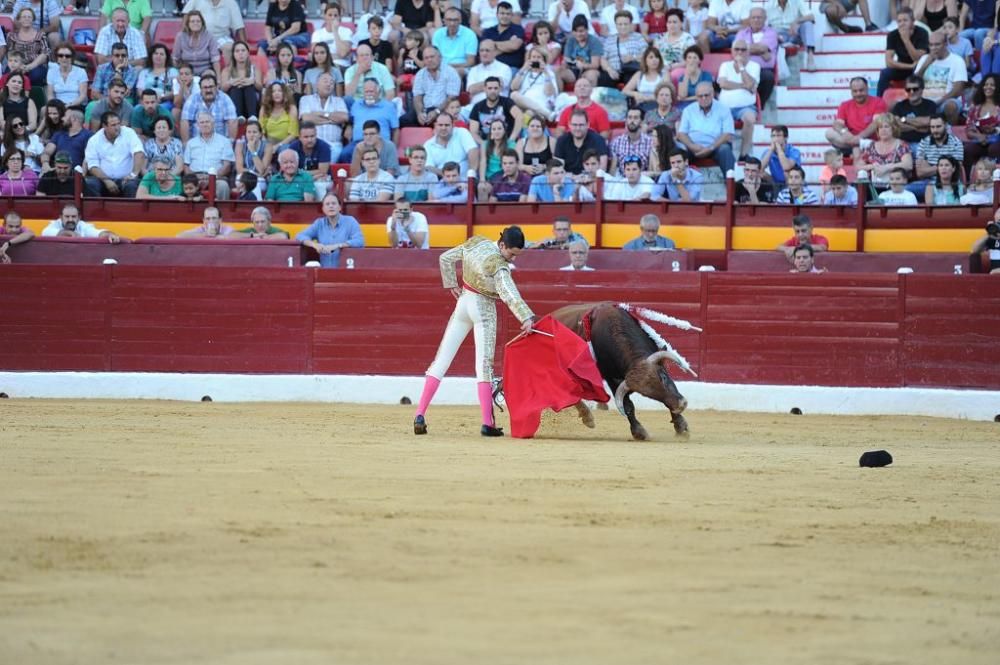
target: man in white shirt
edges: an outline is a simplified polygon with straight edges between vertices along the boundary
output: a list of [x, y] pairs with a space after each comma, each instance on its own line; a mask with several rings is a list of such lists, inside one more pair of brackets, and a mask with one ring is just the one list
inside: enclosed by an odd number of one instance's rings
[[386, 228], [390, 247], [407, 248], [429, 249], [429, 227], [426, 217], [421, 213], [413, 211], [411, 202], [404, 198], [396, 201], [393, 213], [386, 221]]
[[914, 70], [914, 74], [923, 77], [925, 83], [923, 96], [938, 104], [938, 111], [944, 115], [951, 126], [957, 124], [962, 108], [962, 95], [968, 83], [967, 69], [963, 58], [949, 51], [946, 38], [942, 31], [932, 32], [929, 38], [929, 53], [921, 57]]
[[235, 158], [232, 143], [225, 137], [215, 132], [214, 119], [211, 113], [201, 111], [196, 118], [198, 134], [190, 139], [184, 149], [183, 157], [185, 174], [197, 174], [201, 189], [208, 185], [210, 171], [214, 170], [217, 176], [216, 183], [216, 199], [229, 199], [230, 191], [228, 177], [234, 168]]
[[48, 237], [106, 238], [110, 243], [115, 244], [119, 243], [121, 239], [117, 234], [106, 230], [102, 230], [80, 219], [78, 208], [73, 204], [68, 204], [63, 207], [60, 218], [52, 221], [42, 230], [41, 236]]
[[205, 28], [216, 40], [221, 49], [223, 59], [227, 62], [231, 61], [231, 54], [234, 41], [246, 41], [246, 34], [244, 21], [239, 7], [236, 0], [189, 0], [183, 10], [184, 15], [196, 10], [202, 14], [205, 24]]
[[633, 29], [638, 30], [638, 25], [640, 21], [639, 9], [623, 0], [615, 0], [603, 8], [600, 13], [598, 21], [604, 26], [604, 35], [614, 34], [616, 30], [615, 20], [615, 16], [619, 11], [628, 11], [632, 16]]
[[573, 19], [580, 14], [590, 20], [591, 11], [586, 0], [557, 0], [549, 5], [548, 12], [548, 22], [553, 26], [556, 33], [553, 37], [562, 42], [571, 35]]
[[372, 148], [363, 148], [361, 155], [361, 161], [363, 168], [363, 172], [353, 178], [350, 187], [348, 200], [352, 201], [375, 202], [386, 202], [392, 199], [395, 188], [395, 181], [392, 175], [379, 168], [379, 152]]
[[559, 269], [562, 271], [593, 271], [594, 269], [586, 265], [589, 254], [589, 247], [586, 241], [582, 240], [577, 240], [569, 242], [568, 251], [570, 258], [570, 264]]
[[655, 184], [652, 179], [641, 172], [641, 158], [636, 155], [628, 155], [623, 161], [624, 180], [616, 179], [608, 183], [604, 190], [605, 200], [618, 201], [635, 201], [651, 199]]
[[444, 165], [449, 162], [457, 162], [460, 167], [460, 176], [464, 178], [469, 169], [469, 163], [479, 165], [479, 145], [467, 129], [454, 127], [454, 119], [446, 112], [442, 112], [435, 120], [433, 137], [424, 143], [427, 154], [427, 170], [440, 176]]
[[761, 74], [760, 65], [749, 59], [748, 44], [740, 38], [732, 43], [732, 59], [722, 64], [718, 72], [717, 81], [721, 89], [718, 100], [731, 110], [733, 119], [742, 121], [741, 140], [741, 152], [744, 156], [751, 153], [753, 132], [754, 125], [757, 119], [757, 89]]
[[334, 95], [334, 83], [332, 75], [328, 73], [322, 73], [317, 80], [315, 94], [306, 95], [301, 98], [299, 105], [300, 121], [309, 121], [316, 125], [317, 136], [331, 146], [331, 153], [335, 159], [343, 148], [343, 126], [349, 119], [347, 107], [343, 99]]
[[709, 4], [706, 31], [697, 37], [700, 46], [704, 53], [724, 50], [731, 47], [735, 39], [736, 33], [749, 24], [749, 13], [752, 5], [750, 0], [712, 0]]
[[485, 98], [485, 80], [491, 76], [501, 79], [501, 96], [510, 97], [510, 86], [512, 78], [512, 72], [510, 67], [496, 60], [497, 50], [495, 42], [488, 40], [482, 40], [479, 45], [479, 63], [471, 68], [468, 72], [466, 80], [466, 90], [471, 97], [469, 108]]
[[145, 155], [142, 143], [132, 128], [122, 126], [122, 120], [112, 112], [105, 112], [101, 117], [101, 129], [88, 140], [85, 152], [85, 164], [87, 168], [85, 182], [85, 192], [87, 196], [122, 196], [133, 199], [139, 184], [138, 174], [142, 172], [145, 164]]

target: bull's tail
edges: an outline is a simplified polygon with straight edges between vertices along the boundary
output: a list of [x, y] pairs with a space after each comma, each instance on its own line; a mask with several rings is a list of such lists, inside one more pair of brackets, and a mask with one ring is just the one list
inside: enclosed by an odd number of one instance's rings
[[656, 359], [656, 363], [667, 357], [674, 362], [683, 370], [696, 377], [696, 373], [685, 358], [678, 352], [649, 325], [647, 319], [676, 327], [685, 330], [692, 330], [702, 332], [701, 328], [695, 326], [689, 322], [643, 307], [639, 307], [626, 303], [619, 303], [618, 307], [633, 316], [660, 351], [650, 358], [657, 356], [661, 353], [666, 354]]

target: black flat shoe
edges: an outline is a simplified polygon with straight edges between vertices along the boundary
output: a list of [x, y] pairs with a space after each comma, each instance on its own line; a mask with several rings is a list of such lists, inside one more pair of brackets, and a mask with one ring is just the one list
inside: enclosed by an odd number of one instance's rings
[[504, 436], [503, 428], [499, 428], [489, 425], [483, 424], [481, 428], [481, 435], [485, 437], [500, 437]]
[[424, 416], [419, 415], [414, 418], [413, 426], [415, 435], [423, 435], [427, 434], [427, 427]]
[[859, 34], [864, 32], [864, 29], [858, 26], [852, 25], [844, 25], [842, 29], [845, 34]]

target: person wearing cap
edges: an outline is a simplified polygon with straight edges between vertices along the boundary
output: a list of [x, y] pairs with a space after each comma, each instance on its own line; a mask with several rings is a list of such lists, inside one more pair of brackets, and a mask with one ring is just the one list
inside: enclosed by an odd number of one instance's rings
[[75, 181], [72, 162], [70, 155], [67, 151], [61, 150], [55, 153], [52, 159], [54, 167], [44, 172], [40, 178], [36, 195], [40, 196], [61, 197], [72, 197], [75, 193]]

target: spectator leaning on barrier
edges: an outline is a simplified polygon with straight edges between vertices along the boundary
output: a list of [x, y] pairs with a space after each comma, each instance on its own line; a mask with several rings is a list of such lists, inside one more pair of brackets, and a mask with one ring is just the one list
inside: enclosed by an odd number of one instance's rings
[[582, 235], [572, 230], [572, 224], [568, 217], [561, 216], [555, 218], [553, 222], [553, 235], [537, 243], [529, 243], [528, 248], [545, 249], [567, 249], [570, 243], [576, 241], [587, 241]]
[[22, 218], [16, 211], [8, 211], [4, 217], [4, 223], [1, 235], [7, 237], [0, 246], [0, 263], [7, 264], [11, 263], [11, 259], [7, 252], [13, 246], [19, 245], [29, 241], [34, 237], [34, 233], [29, 229], [23, 226]]
[[755, 204], [772, 203], [774, 199], [774, 190], [772, 186], [763, 182], [761, 161], [755, 157], [748, 157], [743, 163], [743, 179], [735, 183], [734, 194], [734, 202], [744, 204]]
[[859, 147], [861, 140], [871, 137], [875, 132], [875, 118], [878, 114], [885, 113], [887, 108], [881, 97], [868, 95], [869, 88], [867, 79], [859, 76], [850, 80], [850, 91], [852, 99], [844, 101], [839, 105], [832, 127], [826, 131], [825, 137], [832, 145], [848, 154]]
[[659, 235], [660, 221], [656, 215], [652, 214], [646, 214], [641, 218], [639, 223], [640, 231], [640, 236], [628, 242], [623, 246], [623, 250], [633, 251], [652, 250], [671, 250], [675, 249], [675, 242], [666, 236]]
[[212, 206], [204, 208], [203, 215], [203, 220], [200, 226], [179, 233], [177, 238], [193, 238], [224, 239], [231, 236], [233, 230], [231, 226], [223, 224], [221, 214], [218, 208]]
[[568, 248], [568, 252], [570, 260], [570, 264], [559, 269], [562, 271], [593, 271], [593, 268], [587, 265], [587, 261], [589, 256], [589, 244], [584, 240], [577, 240], [569, 243]]
[[654, 192], [653, 200], [663, 200], [689, 202], [695, 202], [700, 200], [704, 179], [701, 173], [688, 165], [687, 153], [678, 148], [672, 151], [669, 156], [670, 169], [662, 173], [657, 181], [658, 186]]
[[711, 158], [718, 164], [724, 175], [734, 168], [735, 163], [731, 143], [734, 132], [734, 123], [730, 109], [714, 99], [714, 89], [712, 83], [698, 83], [696, 90], [697, 102], [686, 107], [682, 113], [677, 139], [694, 158]]
[[133, 198], [139, 183], [137, 174], [142, 171], [145, 164], [145, 154], [141, 143], [133, 130], [123, 126], [119, 117], [111, 112], [105, 112], [101, 118], [102, 129], [91, 137], [87, 144], [85, 158], [89, 170], [85, 180], [85, 191], [88, 196], [123, 196], [127, 198]]
[[67, 204], [62, 209], [60, 218], [52, 221], [42, 230], [41, 237], [95, 238], [105, 238], [112, 244], [120, 243], [121, 239], [118, 235], [110, 231], [100, 229], [80, 219], [78, 208], [72, 204]]
[[792, 220], [794, 235], [783, 243], [778, 246], [777, 250], [783, 252], [791, 263], [795, 248], [807, 243], [815, 252], [827, 251], [829, 247], [829, 240], [824, 236], [814, 233], [811, 219], [806, 215], [795, 215]]
[[400, 199], [395, 202], [393, 214], [386, 219], [386, 228], [390, 247], [406, 248], [429, 249], [429, 227], [426, 217], [422, 213], [413, 211], [411, 202], [405, 199]]
[[257, 206], [251, 213], [250, 220], [251, 226], [242, 229], [232, 234], [232, 238], [265, 239], [288, 239], [289, 235], [286, 231], [272, 225], [272, 216], [270, 211], [267, 207], [261, 206]]
[[353, 217], [341, 214], [340, 200], [334, 192], [327, 192], [322, 201], [323, 215], [315, 220], [294, 238], [305, 246], [313, 248], [319, 253], [321, 265], [325, 267], [338, 267], [341, 249], [350, 247], [359, 248], [364, 246], [364, 238], [358, 221]]

